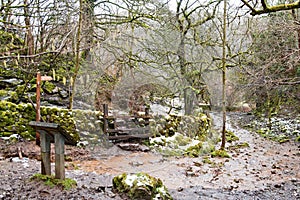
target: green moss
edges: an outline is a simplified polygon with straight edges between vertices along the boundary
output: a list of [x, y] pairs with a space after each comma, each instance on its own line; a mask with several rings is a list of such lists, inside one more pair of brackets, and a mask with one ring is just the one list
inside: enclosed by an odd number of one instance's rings
[[19, 134], [22, 138], [27, 139], [32, 139], [35, 133], [35, 131], [30, 127], [29, 126], [29, 121], [35, 120], [35, 113], [31, 105], [30, 108], [27, 104], [23, 104], [17, 105], [13, 103], [6, 101], [1, 101], [0, 104], [0, 122], [1, 120], [0, 127], [0, 132], [10, 133], [10, 135], [15, 134]]
[[274, 137], [274, 141], [276, 141], [280, 143], [284, 143], [289, 141], [290, 139], [286, 136], [280, 136], [275, 138]]
[[229, 158], [230, 158], [230, 155], [224, 150], [216, 150], [212, 152], [211, 155], [213, 157]]
[[267, 139], [281, 143], [283, 143], [289, 141], [289, 140], [288, 136], [287, 136], [283, 134], [274, 134], [270, 129], [266, 128], [262, 128], [262, 129], [257, 130], [257, 133], [261, 136]]
[[184, 154], [191, 157], [199, 157], [199, 154], [200, 156], [202, 146], [202, 142], [197, 143], [199, 144], [190, 147], [186, 149]]
[[191, 142], [191, 138], [187, 137], [185, 137], [181, 134], [177, 134], [179, 135], [176, 135], [175, 139], [179, 146], [184, 146], [190, 143]]
[[181, 116], [173, 115], [169, 115], [164, 118], [160, 118], [158, 122], [161, 126], [161, 127], [158, 131], [160, 134], [168, 137], [173, 136], [178, 129], [179, 124], [181, 120]]
[[54, 90], [56, 87], [56, 85], [54, 83], [47, 81], [42, 82], [44, 83], [42, 86], [42, 88], [46, 93], [51, 94], [52, 94]]
[[34, 140], [35, 138], [34, 134], [32, 134], [36, 131], [32, 128], [29, 128], [28, 126], [28, 131], [19, 132], [19, 135], [23, 138], [27, 140]]
[[56, 123], [60, 125], [66, 132], [69, 137], [67, 138], [70, 140], [74, 143], [76, 143], [80, 140], [80, 136], [77, 130], [76, 129], [75, 121], [72, 114], [71, 115], [70, 110], [66, 109], [55, 108], [49, 107], [41, 107], [41, 115], [44, 116], [48, 116], [48, 122], [52, 123]]
[[1, 133], [0, 131], [0, 136], [3, 137], [8, 137], [12, 135], [12, 132], [2, 131]]
[[75, 180], [67, 178], [63, 180], [59, 179], [55, 179], [55, 177], [51, 175], [34, 174], [34, 175], [29, 179], [33, 181], [35, 180], [44, 182], [44, 184], [50, 187], [54, 187], [57, 186], [63, 188], [65, 190], [69, 190], [77, 186], [77, 182]]
[[5, 30], [0, 30], [0, 52], [7, 52], [12, 51], [12, 52], [17, 49], [23, 47], [24, 41], [19, 37], [15, 34], [9, 32], [3, 31]]
[[207, 156], [203, 157], [203, 158], [202, 162], [208, 164], [213, 164], [213, 162], [208, 158], [210, 157]]
[[[22, 138], [30, 140], [35, 138], [35, 130], [29, 126], [29, 121], [35, 121], [36, 112], [35, 111], [31, 104], [19, 104], [17, 105], [13, 103], [6, 101], [0, 101], [0, 132], [6, 132], [9, 130], [11, 134], [19, 134]], [[45, 116], [49, 117], [47, 122], [54, 123], [58, 123], [67, 133], [70, 137], [70, 139], [76, 143], [80, 138], [79, 134], [76, 130], [75, 122], [70, 113], [69, 115], [69, 110], [65, 109], [61, 109], [45, 107], [41, 107], [41, 115], [45, 120]]]
[[232, 131], [226, 130], [226, 141], [230, 143], [234, 141], [238, 141], [239, 139]]
[[214, 151], [215, 151], [215, 145], [213, 143], [209, 142], [209, 143], [206, 144], [208, 145], [203, 145], [201, 151], [200, 155], [201, 153], [201, 155], [205, 155], [209, 154]]
[[230, 146], [229, 149], [232, 150], [243, 148], [245, 148], [249, 147], [249, 144], [246, 142], [242, 143], [240, 143], [233, 146]]
[[298, 136], [297, 136], [295, 140], [296, 142], [300, 142], [300, 135]]
[[25, 90], [26, 88], [25, 87], [27, 86], [23, 85], [18, 85], [15, 90], [17, 94], [17, 95], [21, 96]]
[[0, 90], [0, 99], [14, 102], [18, 100], [18, 96], [16, 92], [12, 91], [2, 90]]

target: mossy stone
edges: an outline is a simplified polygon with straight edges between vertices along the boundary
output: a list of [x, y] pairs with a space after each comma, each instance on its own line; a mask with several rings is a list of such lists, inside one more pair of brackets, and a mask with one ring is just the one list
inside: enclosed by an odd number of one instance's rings
[[44, 84], [42, 86], [43, 91], [49, 94], [53, 94], [55, 90], [56, 86], [54, 83], [47, 81], [43, 82]]
[[200, 142], [196, 145], [192, 146], [187, 149], [186, 148], [185, 155], [187, 155], [191, 157], [199, 157], [200, 153], [201, 153], [202, 143], [203, 142]]
[[121, 193], [125, 193], [130, 199], [141, 199], [150, 200], [154, 199], [171, 200], [173, 199], [166, 188], [163, 184], [161, 180], [153, 177], [145, 173], [128, 174], [124, 173], [122, 174], [117, 176], [113, 178], [113, 186], [117, 191]]

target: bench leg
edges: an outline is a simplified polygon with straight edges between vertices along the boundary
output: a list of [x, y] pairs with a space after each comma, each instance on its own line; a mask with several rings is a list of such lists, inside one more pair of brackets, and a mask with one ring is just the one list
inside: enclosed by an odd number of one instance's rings
[[65, 179], [65, 166], [64, 149], [65, 140], [64, 138], [61, 134], [55, 134], [55, 178], [60, 179]]
[[51, 168], [50, 157], [51, 143], [50, 145], [51, 140], [50, 136], [45, 132], [44, 131], [40, 131], [41, 149], [41, 174], [46, 175], [51, 175]]

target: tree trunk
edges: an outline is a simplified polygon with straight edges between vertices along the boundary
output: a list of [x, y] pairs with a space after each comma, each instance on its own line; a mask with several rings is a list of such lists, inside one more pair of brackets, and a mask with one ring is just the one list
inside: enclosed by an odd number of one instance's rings
[[223, 150], [225, 149], [226, 137], [226, 28], [227, 6], [227, 2], [228, 1], [224, 0], [224, 4], [223, 23], [223, 29], [222, 48], [222, 86], [223, 84], [222, 93], [222, 104], [223, 116], [222, 135], [221, 149]]
[[74, 75], [73, 75], [71, 83], [70, 83], [72, 91], [71, 96], [70, 94], [69, 109], [73, 110], [73, 104], [75, 92], [76, 92], [75, 83], [79, 71], [80, 65], [80, 52], [81, 36], [82, 18], [83, 4], [83, 0], [80, 0], [80, 7], [79, 16], [78, 25], [76, 41], [75, 62], [75, 68]]
[[33, 55], [34, 51], [34, 41], [31, 29], [30, 18], [28, 6], [29, 6], [27, 0], [24, 0], [24, 13], [26, 29], [26, 39], [27, 51], [27, 55]]

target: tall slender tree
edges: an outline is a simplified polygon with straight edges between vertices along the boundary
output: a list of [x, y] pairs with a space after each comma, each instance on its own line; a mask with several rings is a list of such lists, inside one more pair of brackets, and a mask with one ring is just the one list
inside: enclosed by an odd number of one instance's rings
[[221, 149], [223, 150], [225, 149], [226, 137], [226, 51], [227, 41], [226, 37], [227, 31], [226, 32], [227, 22], [227, 0], [224, 0], [223, 17], [223, 26], [222, 37], [223, 35], [222, 42], [222, 84], [223, 88], [222, 89], [222, 105], [223, 117], [222, 130], [222, 134]]

